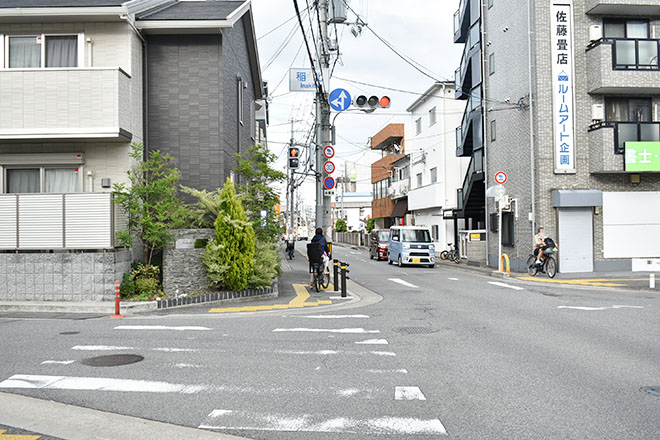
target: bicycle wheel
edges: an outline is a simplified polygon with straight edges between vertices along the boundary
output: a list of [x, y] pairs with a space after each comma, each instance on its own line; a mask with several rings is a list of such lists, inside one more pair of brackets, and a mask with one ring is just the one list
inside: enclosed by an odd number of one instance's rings
[[536, 264], [536, 258], [534, 255], [530, 255], [528, 259], [527, 260], [527, 269], [528, 273], [531, 277], [536, 275], [538, 270]]
[[440, 254], [440, 258], [443, 260], [447, 260], [448, 258], [449, 252], [447, 250], [443, 250]]
[[451, 255], [452, 260], [457, 264], [461, 263], [460, 262], [460, 255], [458, 251], [453, 251], [453, 253]]
[[547, 275], [551, 278], [554, 278], [556, 274], [557, 270], [557, 264], [555, 259], [551, 256], [547, 256], [545, 264], [546, 266]]
[[315, 281], [314, 284], [316, 292], [320, 292], [322, 280], [321, 279], [321, 274], [320, 276], [318, 272], [315, 274], [314, 281]]
[[327, 289], [329, 287], [330, 281], [330, 273], [324, 273], [322, 277], [322, 285], [323, 289]]

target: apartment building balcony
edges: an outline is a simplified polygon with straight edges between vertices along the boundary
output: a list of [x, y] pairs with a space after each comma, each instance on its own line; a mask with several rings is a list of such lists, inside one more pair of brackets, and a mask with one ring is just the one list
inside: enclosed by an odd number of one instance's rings
[[456, 157], [468, 157], [472, 155], [473, 150], [480, 148], [482, 140], [481, 127], [482, 123], [481, 116], [481, 109], [480, 88], [476, 88], [473, 92], [468, 101], [461, 124], [456, 130], [456, 144], [457, 146]]
[[444, 203], [444, 186], [440, 183], [434, 183], [432, 184], [413, 189], [408, 192], [408, 207], [410, 211], [436, 208], [441, 208]]
[[469, 23], [469, 0], [460, 0], [459, 6], [458, 10], [454, 13], [454, 43], [464, 43], [468, 33]]
[[466, 99], [470, 94], [466, 92], [481, 83], [480, 30], [480, 21], [476, 21], [470, 28], [468, 33], [459, 67], [455, 72], [455, 81], [457, 93], [456, 99]]
[[472, 157], [470, 164], [466, 173], [462, 187], [457, 191], [457, 204], [459, 217], [465, 218], [479, 216], [483, 216], [484, 212], [484, 202], [485, 192], [484, 183], [483, 158], [481, 152], [477, 152]]
[[624, 162], [625, 142], [632, 141], [645, 141], [656, 142], [660, 141], [660, 122], [601, 122], [590, 127], [588, 135], [589, 147], [589, 161], [590, 173], [595, 174], [621, 173], [625, 172]]
[[113, 202], [111, 193], [79, 193], [57, 194], [34, 193], [30, 194], [0, 194], [0, 250], [24, 250], [109, 249], [114, 248], [115, 227], [123, 224], [126, 220], [117, 216], [119, 211]]
[[132, 134], [129, 129], [131, 125], [131, 77], [120, 68], [51, 68], [45, 69], [0, 69], [0, 142], [48, 141], [55, 140], [124, 142], [132, 140]]
[[407, 180], [401, 180], [392, 182], [388, 190], [388, 195], [391, 199], [396, 200], [408, 196], [409, 192], [410, 182]]
[[586, 0], [585, 10], [587, 14], [600, 15], [644, 16], [656, 16], [660, 15], [660, 1], [656, 0], [595, 0]]
[[658, 80], [660, 65], [659, 59], [660, 49], [660, 41], [653, 39], [615, 39], [611, 40], [602, 40], [589, 47], [587, 51], [587, 76], [588, 94], [608, 94], [649, 95], [660, 94], [660, 84]]

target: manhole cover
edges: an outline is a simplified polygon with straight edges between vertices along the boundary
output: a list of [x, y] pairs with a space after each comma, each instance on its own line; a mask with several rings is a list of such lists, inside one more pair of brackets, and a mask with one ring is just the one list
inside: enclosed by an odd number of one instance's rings
[[439, 330], [428, 327], [400, 327], [394, 329], [395, 332], [405, 334], [429, 334], [437, 332]]
[[82, 364], [89, 366], [96, 367], [108, 367], [126, 365], [136, 363], [141, 361], [145, 358], [143, 356], [131, 354], [117, 354], [113, 355], [108, 355], [89, 358], [82, 360]]
[[75, 335], [81, 333], [77, 331], [64, 331], [66, 332], [61, 332], [58, 334], [63, 335]]
[[657, 397], [660, 397], [660, 386], [654, 386], [652, 387], [645, 387], [641, 388], [642, 391]]

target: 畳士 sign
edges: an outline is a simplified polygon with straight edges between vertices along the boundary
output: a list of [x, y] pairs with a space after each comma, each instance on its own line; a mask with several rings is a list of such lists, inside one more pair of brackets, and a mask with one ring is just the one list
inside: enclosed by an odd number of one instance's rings
[[625, 142], [625, 171], [660, 171], [660, 142], [629, 142]]
[[561, 1], [557, 0], [552, 2], [551, 13], [551, 50], [553, 114], [554, 150], [554, 172], [560, 174], [576, 172], [575, 157], [575, 150], [576, 146], [574, 125], [575, 115], [575, 98], [573, 65], [573, 30], [572, 1], [568, 0]]

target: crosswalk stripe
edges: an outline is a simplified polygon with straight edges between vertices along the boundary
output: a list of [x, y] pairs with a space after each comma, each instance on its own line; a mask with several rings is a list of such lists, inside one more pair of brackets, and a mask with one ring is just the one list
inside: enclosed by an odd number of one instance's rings
[[489, 284], [497, 286], [502, 287], [508, 288], [516, 290], [524, 290], [524, 288], [517, 286], [510, 285], [505, 283], [497, 282], [488, 282]]
[[63, 365], [67, 365], [71, 364], [75, 362], [75, 360], [67, 360], [63, 361], [51, 360], [46, 360], [40, 363], [43, 365], [48, 364]]
[[98, 391], [142, 392], [151, 393], [175, 393], [190, 394], [210, 389], [204, 385], [198, 385], [176, 384], [164, 382], [141, 380], [119, 379], [96, 377], [79, 377], [32, 375], [14, 375], [0, 383], [0, 388], [29, 389], [48, 389]]
[[380, 333], [380, 330], [366, 330], [362, 328], [354, 328], [332, 329], [310, 328], [277, 328], [272, 331], [275, 332], [300, 332], [321, 333], [325, 332], [330, 333], [353, 334], [371, 334]]
[[389, 344], [387, 340], [385, 339], [369, 339], [371, 340], [359, 341], [355, 342], [355, 344], [362, 345], [387, 345]]
[[439, 419], [424, 419], [413, 417], [399, 417], [387, 416], [368, 419], [345, 417], [330, 417], [325, 415], [305, 414], [279, 414], [224, 410], [214, 410], [207, 418], [204, 424], [199, 425], [199, 429], [218, 430], [245, 430], [291, 432], [344, 433], [359, 433], [367, 436], [380, 435], [391, 435], [395, 436], [410, 435], [447, 435], [447, 431]]
[[389, 278], [388, 280], [402, 285], [408, 287], [414, 288], [418, 288], [420, 286], [417, 286], [401, 279], [397, 278]]
[[155, 325], [151, 326], [145, 325], [122, 325], [113, 328], [116, 330], [163, 330], [186, 331], [208, 331], [212, 330], [211, 328], [198, 326], [169, 326]]
[[415, 386], [396, 386], [395, 389], [395, 400], [426, 400], [425, 396], [419, 388]]

